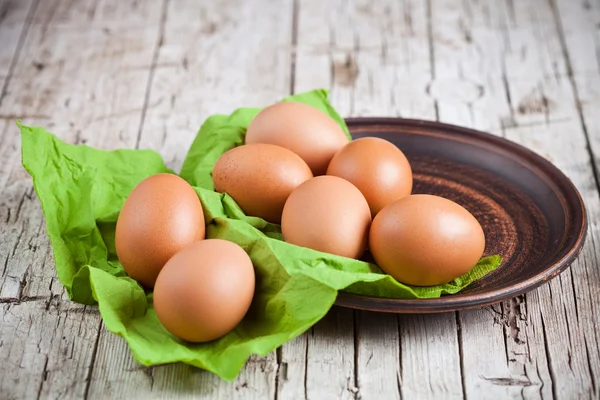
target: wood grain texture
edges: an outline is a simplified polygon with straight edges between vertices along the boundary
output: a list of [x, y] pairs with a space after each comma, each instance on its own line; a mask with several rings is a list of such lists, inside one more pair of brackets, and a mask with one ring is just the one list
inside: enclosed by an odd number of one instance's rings
[[[511, 78], [515, 79], [526, 70], [529, 74], [531, 70], [523, 67], [529, 65], [529, 59], [517, 58], [522, 66], [506, 66], [513, 59], [508, 34], [518, 29], [508, 2], [462, 2], [449, 0], [432, 2], [431, 17], [436, 79], [432, 91], [438, 100], [439, 114], [442, 121], [485, 130], [499, 131], [505, 126], [511, 126], [517, 123], [506, 87]], [[464, 394], [466, 398], [506, 398], [519, 397], [525, 387], [519, 382], [531, 382], [523, 373], [532, 361], [530, 357], [516, 357], [509, 348], [522, 343], [521, 349], [531, 346], [526, 335], [516, 336], [517, 331], [509, 326], [517, 321], [508, 304], [497, 307], [458, 313], [458, 320], [460, 330], [461, 370], [464, 383]], [[515, 36], [524, 42], [531, 33], [532, 29], [520, 29]], [[538, 57], [535, 48], [527, 46], [524, 55]], [[545, 356], [543, 342], [534, 354]], [[482, 345], [486, 350], [487, 355], [483, 357], [481, 353]], [[534, 361], [546, 366], [546, 359]]]
[[[582, 174], [591, 170], [570, 84], [566, 77], [568, 68], [562, 52], [560, 35], [549, 4], [541, 2], [499, 2], [489, 3], [448, 1], [444, 6], [436, 2], [433, 19], [441, 34], [452, 31], [450, 43], [434, 42], [436, 58], [445, 62], [436, 74], [472, 81], [481, 86], [482, 97], [462, 105], [452, 104], [447, 112], [444, 103], [439, 104], [441, 119], [464, 125], [499, 131], [507, 137], [536, 150], [557, 164], [575, 181], [585, 199], [592, 222], [597, 202], [597, 191]], [[558, 285], [552, 281], [550, 286], [545, 286], [525, 296], [503, 304], [500, 311], [460, 313], [466, 398], [488, 398], [520, 397], [535, 398], [580, 398], [593, 397], [595, 392], [593, 376], [585, 370], [588, 363], [583, 353], [575, 360], [571, 339], [578, 337], [575, 332], [565, 333], [577, 324], [578, 318], [574, 310], [577, 305], [573, 285], [562, 285], [554, 290], [564, 308], [572, 310], [556, 318], [556, 306], [549, 301], [548, 288]], [[495, 329], [488, 347], [490, 357], [480, 357], [481, 335], [489, 336], [488, 327], [483, 332], [478, 327], [493, 326], [494, 319], [503, 324], [504, 344]], [[586, 268], [586, 256], [595, 264], [595, 257], [589, 254], [589, 242], [580, 259], [559, 281], [569, 281], [572, 275]], [[559, 373], [564, 361], [570, 358], [571, 365], [579, 367], [579, 374]], [[561, 165], [558, 158], [580, 163], [574, 170]], [[583, 309], [578, 305], [578, 311], [588, 314], [588, 318], [593, 321], [593, 307]], [[489, 92], [493, 104], [485, 101]], [[440, 15], [443, 22], [438, 22], [435, 14]], [[554, 131], [571, 132], [554, 135]], [[588, 284], [581, 282], [583, 291]], [[539, 326], [546, 328], [539, 334]], [[596, 236], [592, 227], [590, 236]], [[450, 46], [459, 44], [456, 50]], [[506, 362], [501, 361], [504, 352]]]
[[[376, 116], [387, 115], [428, 119], [436, 119], [435, 101], [427, 95], [428, 84], [432, 79], [432, 72], [427, 3], [419, 1], [335, 2], [324, 12], [319, 1], [300, 1], [298, 9], [298, 26], [295, 71], [295, 91], [309, 90], [316, 86], [330, 88], [332, 101], [343, 116]], [[401, 360], [425, 359], [430, 354], [444, 354], [444, 359], [453, 360], [458, 367], [459, 356], [456, 343], [456, 330], [436, 344], [413, 336], [399, 334], [394, 323], [381, 324], [393, 330], [387, 334], [400, 339], [397, 348], [410, 349], [407, 353], [393, 352], [382, 342], [383, 337], [374, 334], [360, 322], [354, 327], [354, 318], [340, 321], [328, 315], [321, 324], [344, 324], [345, 331], [357, 330], [354, 338], [345, 336], [338, 341], [340, 348], [350, 348], [353, 343], [355, 358], [355, 396], [362, 398], [421, 398], [428, 389], [430, 396], [444, 396], [455, 390], [454, 385], [458, 384], [458, 393], [462, 393], [459, 369], [448, 369], [446, 374], [438, 375], [439, 363], [422, 362], [417, 370], [400, 368]], [[349, 379], [346, 366], [338, 358], [336, 368], [326, 369], [330, 380], [338, 383]], [[427, 326], [436, 330], [439, 326], [456, 326], [455, 314], [443, 314]], [[356, 311], [356, 321], [395, 318], [391, 316], [365, 316], [369, 313]], [[314, 385], [310, 378], [310, 369], [317, 367], [308, 353], [306, 387]], [[420, 377], [418, 385], [408, 384], [417, 373]], [[286, 354], [294, 344], [283, 345], [282, 354]], [[370, 371], [385, 371], [382, 377]], [[328, 351], [327, 347], [320, 347], [320, 351]], [[449, 342], [455, 346], [446, 347]]]
[[31, 0], [22, 1], [6, 0], [0, 2], [0, 42], [2, 45], [0, 48], [0, 105], [3, 98], [6, 94], [7, 85], [14, 71], [14, 67], [19, 55], [20, 49], [28, 31], [31, 17], [38, 2]]
[[86, 143], [103, 148], [133, 147], [136, 136], [128, 137], [128, 132], [138, 130], [149, 70], [140, 67], [151, 62], [153, 44], [157, 39], [160, 10], [145, 2], [128, 1], [122, 2], [70, 1], [54, 0], [39, 2], [22, 37], [18, 57], [13, 58], [14, 73], [10, 76], [0, 108], [0, 157], [3, 161], [0, 166], [0, 256], [1, 262], [0, 293], [3, 321], [0, 331], [1, 359], [6, 361], [0, 368], [0, 397], [15, 398], [84, 398], [88, 391], [100, 330], [100, 319], [97, 309], [80, 306], [69, 302], [56, 276], [40, 205], [33, 191], [31, 179], [20, 164], [20, 141], [14, 120], [21, 117], [25, 123], [44, 125], [64, 140], [73, 143]]
[[[148, 88], [144, 98], [147, 104], [139, 131], [129, 132], [138, 147], [155, 149], [161, 154], [169, 166], [175, 169], [180, 167], [187, 150], [203, 120], [213, 113], [229, 113], [241, 106], [258, 106], [275, 101], [289, 89], [289, 43], [291, 35], [292, 2], [281, 4], [272, 0], [256, 2], [232, 1], [225, 7], [219, 3], [205, 2], [201, 4], [193, 0], [169, 0], [163, 10], [158, 42], [150, 69]], [[253, 356], [233, 383], [222, 381], [216, 375], [184, 365], [171, 365], [141, 369], [132, 359], [128, 349], [122, 339], [104, 331], [100, 337], [97, 359], [90, 386], [90, 399], [110, 393], [111, 397], [142, 398], [162, 398], [171, 396], [199, 398], [274, 398], [277, 367], [276, 353], [264, 358]], [[276, 17], [284, 9], [286, 18]]]
[[[599, 7], [595, 2], [562, 0], [498, 1], [453, 0], [351, 1], [318, 2], [314, 0], [197, 2], [191, 0], [137, 1], [0, 0], [0, 272], [0, 398], [293, 398], [411, 398], [498, 398], [553, 399], [598, 398], [600, 369], [599, 340], [600, 251], [598, 173], [591, 166], [600, 153], [600, 134], [597, 114], [600, 82], [597, 59]], [[241, 105], [264, 105], [287, 94], [319, 87], [331, 88], [334, 105], [346, 116], [399, 116], [443, 121], [495, 132], [538, 151], [566, 172], [582, 192], [591, 218], [588, 243], [573, 268], [540, 289], [491, 308], [434, 316], [394, 316], [335, 309], [310, 331], [265, 358], [253, 357], [235, 382], [228, 383], [202, 371], [182, 365], [142, 368], [132, 360], [124, 341], [103, 329], [97, 310], [69, 303], [56, 276], [41, 211], [29, 178], [19, 163], [19, 139], [13, 119], [45, 126], [65, 140], [104, 148], [141, 147], [157, 149], [172, 168], [179, 168], [187, 147], [205, 116], [217, 112], [227, 113]]]

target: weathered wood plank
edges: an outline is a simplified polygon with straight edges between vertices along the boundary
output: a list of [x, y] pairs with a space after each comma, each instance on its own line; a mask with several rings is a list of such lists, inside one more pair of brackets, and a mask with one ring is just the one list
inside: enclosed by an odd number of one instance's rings
[[[484, 130], [498, 130], [518, 123], [506, 87], [510, 79], [518, 79], [513, 75], [522, 73], [529, 63], [525, 63], [515, 72], [509, 64], [511, 59], [511, 44], [508, 29], [527, 35], [530, 30], [520, 29], [510, 17], [503, 2], [449, 1], [435, 1], [432, 10], [433, 42], [436, 63], [435, 80], [432, 84], [431, 92], [438, 102], [439, 114], [442, 121]], [[518, 335], [516, 323], [518, 316], [511, 301], [502, 305], [459, 313], [461, 364], [462, 377], [465, 385], [464, 394], [466, 398], [496, 399], [521, 397], [526, 387], [530, 398], [536, 398], [533, 391], [542, 385], [538, 377], [529, 377], [526, 373], [532, 363], [529, 357], [518, 357], [515, 353], [522, 353], [530, 347], [529, 338], [525, 334]], [[534, 347], [534, 356], [545, 356], [542, 340], [539, 347]], [[547, 370], [540, 369], [550, 379]], [[528, 56], [533, 52], [528, 46]], [[485, 356], [481, 353], [485, 348]], [[545, 357], [541, 362], [545, 364]]]
[[[586, 204], [590, 222], [588, 242], [578, 259], [569, 270], [538, 290], [527, 295], [527, 313], [531, 322], [525, 327], [526, 335], [536, 337], [538, 341], [543, 338], [548, 366], [551, 377], [550, 387], [554, 398], [597, 398], [598, 393], [596, 372], [600, 364], [599, 351], [597, 339], [598, 321], [597, 304], [593, 301], [600, 285], [600, 281], [597, 270], [599, 230], [596, 222], [600, 211], [597, 191], [593, 183], [593, 176], [589, 163], [590, 159], [585, 153], [585, 139], [581, 130], [571, 123], [566, 122], [542, 128], [536, 127], [513, 128], [507, 131], [507, 137], [531, 146], [537, 143], [546, 143], [543, 148], [536, 148], [568, 174], [580, 190]], [[578, 133], [566, 137], [565, 131]]]
[[83, 398], [85, 393], [99, 327], [99, 319], [96, 311], [77, 304], [61, 301], [59, 296], [48, 299], [32, 299], [17, 303], [0, 303], [0, 358], [2, 362], [0, 369], [0, 397], [4, 399], [20, 399], [51, 398], [55, 399], [74, 398]]
[[[597, 114], [600, 103], [600, 66], [597, 56], [597, 50], [600, 45], [597, 29], [600, 23], [600, 7], [598, 3], [584, 1], [578, 4], [562, 1], [552, 1], [554, 14], [561, 36], [563, 48], [567, 57], [567, 65], [569, 76], [574, 87], [576, 101], [582, 120], [582, 127], [587, 137], [587, 144], [595, 165], [594, 179], [588, 174], [584, 175], [579, 185], [587, 188], [591, 194], [594, 183], [599, 189], [598, 174], [600, 167], [600, 119]], [[596, 397], [600, 397], [600, 364], [599, 351], [589, 351], [600, 348], [600, 337], [598, 330], [600, 323], [600, 304], [592, 299], [600, 297], [600, 272], [597, 267], [600, 248], [598, 237], [598, 224], [596, 216], [590, 213], [589, 221], [593, 235], [585, 251], [590, 251], [582, 261], [586, 266], [585, 271], [573, 271], [573, 284], [580, 289], [576, 296], [576, 305], [578, 309], [584, 304], [584, 309], [592, 312], [580, 314], [581, 329], [585, 332], [584, 340], [589, 366], [589, 373], [592, 378], [593, 392]], [[592, 205], [586, 203], [588, 208], [597, 203], [591, 199]]]
[[[21, 281], [26, 274], [29, 261], [24, 255], [38, 246], [32, 241], [38, 234], [42, 253], [48, 249], [40, 210], [34, 197], [30, 178], [20, 165], [19, 137], [13, 119], [23, 118], [25, 123], [45, 125], [63, 139], [72, 142], [82, 142], [105, 148], [115, 148], [135, 143], [135, 136], [126, 139], [126, 133], [137, 131], [148, 72], [132, 67], [151, 55], [151, 51], [144, 50], [151, 41], [146, 38], [151, 31], [156, 35], [156, 26], [152, 31], [147, 24], [152, 22], [151, 13], [143, 25], [119, 24], [119, 18], [131, 11], [134, 2], [121, 2], [119, 7], [95, 14], [96, 2], [88, 1], [88, 8], [80, 11], [85, 18], [91, 18], [88, 25], [82, 25], [80, 17], [63, 1], [45, 2], [38, 7], [32, 27], [23, 46], [17, 66], [20, 73], [13, 75], [0, 113], [11, 117], [4, 129], [0, 149], [1, 158], [6, 161], [0, 168], [0, 187], [3, 193], [0, 208], [6, 219], [0, 228], [8, 242], [3, 242], [11, 256], [3, 261], [6, 269], [0, 284], [0, 293], [3, 298], [19, 297], [14, 280]], [[137, 9], [142, 14], [149, 14], [149, 10]], [[121, 40], [111, 39], [110, 34], [117, 35]], [[137, 111], [129, 109], [139, 103]], [[22, 213], [31, 202], [33, 207]], [[45, 18], [41, 23], [39, 15]]]
[[[565, 170], [579, 186], [593, 215], [597, 200], [596, 186], [589, 179], [591, 169], [585, 149], [585, 139], [579, 121], [556, 26], [549, 5], [543, 2], [496, 2], [492, 3], [447, 1], [434, 8], [434, 25], [439, 33], [434, 36], [435, 57], [444, 61], [436, 64], [436, 78], [454, 79], [455, 83], [446, 87], [455, 94], [439, 105], [441, 119], [467, 126], [503, 132], [509, 138], [520, 142], [550, 158]], [[575, 311], [588, 315], [585, 320], [594, 321], [594, 307], [577, 303], [577, 299], [596, 285], [582, 282], [573, 286], [571, 279], [589, 263], [595, 263], [597, 258], [588, 253], [589, 245], [573, 268], [549, 285], [520, 298], [505, 303], [498, 307], [460, 313], [462, 332], [463, 364], [467, 398], [549, 398], [591, 398], [594, 383], [586, 357], [583, 329], [577, 328], [580, 319]], [[465, 81], [480, 85], [482, 96], [461, 102], [461, 90], [468, 86]], [[570, 132], [569, 136], [552, 134], [557, 131]], [[570, 359], [569, 369], [576, 373], [563, 369]], [[485, 346], [486, 356], [480, 353]], [[597, 352], [592, 350], [590, 354], [594, 357]]]
[[146, 2], [127, 1], [123, 2], [69, 1], [42, 1], [36, 9], [0, 106], [0, 157], [3, 161], [0, 168], [0, 300], [4, 322], [0, 330], [0, 359], [10, 361], [0, 365], [0, 393], [16, 398], [83, 398], [87, 391], [100, 331], [100, 318], [95, 308], [87, 308], [68, 302], [54, 271], [54, 265], [39, 203], [33, 191], [31, 179], [20, 165], [20, 142], [14, 120], [22, 117], [25, 123], [45, 125], [63, 139], [72, 143], [85, 142], [102, 148], [133, 147], [138, 130], [154, 43], [157, 39], [160, 10]]
[[271, 0], [262, 0], [252, 3], [236, 1], [229, 2], [225, 8], [222, 4], [184, 0], [172, 0], [169, 4], [165, 29], [148, 102], [149, 106], [139, 140], [140, 147], [156, 149], [164, 156], [169, 166], [178, 169], [197, 131], [207, 116], [218, 113], [229, 113], [242, 106], [261, 106], [277, 101], [288, 93], [290, 84], [290, 48], [292, 32], [292, 1], [278, 2]]
[[459, 345], [456, 321], [453, 312], [449, 314], [419, 315], [399, 316], [399, 320], [401, 347], [401, 386], [402, 398], [411, 399], [426, 399], [430, 398], [461, 399], [464, 393], [464, 386], [461, 375]]
[[552, 380], [552, 392], [555, 398], [597, 398], [598, 390], [596, 382], [600, 363], [597, 335], [600, 319], [596, 302], [591, 301], [593, 294], [600, 290], [600, 276], [597, 267], [599, 261], [597, 248], [599, 229], [596, 222], [599, 218], [600, 206], [597, 184], [594, 180], [590, 157], [586, 150], [588, 145], [584, 129], [577, 110], [577, 95], [569, 79], [571, 68], [569, 58], [564, 58], [564, 50], [561, 37], [561, 27], [554, 14], [551, 3], [545, 3], [537, 7], [523, 3], [514, 3], [517, 20], [521, 17], [523, 26], [533, 23], [539, 39], [531, 44], [533, 48], [540, 48], [540, 40], [544, 41], [544, 58], [540, 57], [538, 71], [544, 71], [544, 66], [548, 68], [543, 76], [538, 75], [540, 95], [531, 97], [523, 88], [520, 80], [510, 80], [509, 89], [513, 97], [542, 105], [537, 114], [545, 114], [546, 120], [564, 121], [537, 128], [530, 127], [509, 129], [505, 132], [508, 137], [536, 150], [553, 162], [568, 175], [579, 189], [586, 204], [590, 224], [587, 244], [576, 263], [556, 280], [528, 296], [527, 310], [535, 316], [539, 304], [540, 321], [532, 321], [531, 327], [541, 328], [546, 344], [546, 355]]
[[223, 399], [244, 398], [260, 400], [273, 397], [275, 371], [274, 355], [265, 358], [253, 357], [249, 360], [235, 382], [222, 381], [209, 372], [183, 364], [178, 364], [155, 367], [143, 367], [133, 360], [125, 340], [114, 340], [114, 335], [103, 329], [101, 334], [96, 361], [88, 394], [89, 399], [103, 398], [144, 399], [167, 398], [191, 398]]
[[[436, 102], [429, 94], [433, 62], [431, 58], [427, 3], [418, 1], [388, 2], [334, 2], [324, 13], [320, 3], [315, 1], [300, 1], [299, 5], [298, 28], [295, 71], [295, 89], [301, 91], [320, 86], [332, 89], [331, 97], [335, 106], [342, 114], [351, 116], [392, 115], [414, 118], [436, 119]], [[390, 398], [462, 397], [455, 314], [417, 318], [356, 312], [356, 325], [348, 314], [344, 321], [330, 314], [318, 325], [324, 329], [348, 332], [337, 339], [339, 347], [351, 353], [354, 345], [355, 373], [351, 372], [347, 356], [329, 359], [330, 366], [322, 366], [323, 360], [331, 350], [323, 341], [313, 343], [319, 350], [307, 354], [307, 388], [321, 381], [332, 381], [331, 395], [340, 387], [349, 387], [347, 381], [354, 379], [356, 386], [356, 396], [365, 399]], [[284, 345], [282, 351], [284, 362], [288, 353], [297, 354], [304, 344], [298, 342]], [[323, 375], [318, 382], [311, 380], [312, 369]], [[348, 334], [355, 330], [355, 338]]]
[[3, 46], [0, 46], [0, 105], [5, 94], [7, 81], [14, 71], [14, 66], [18, 57], [20, 48], [29, 28], [31, 20], [31, 16], [38, 2], [31, 0], [18, 1], [10, 0], [4, 0], [0, 2], [0, 42]]
[[[40, 2], [0, 109], [0, 155], [0, 216], [0, 268], [8, 270], [0, 282], [0, 360], [0, 392], [14, 398], [31, 397], [108, 397], [303, 398], [427, 398], [435, 395], [446, 398], [597, 398], [600, 357], [598, 350], [600, 275], [598, 268], [598, 193], [586, 151], [585, 129], [595, 155], [600, 144], [596, 120], [598, 75], [595, 59], [597, 6], [558, 1], [557, 14], [544, 2], [433, 2], [432, 7], [420, 1], [335, 3], [327, 14], [317, 2], [300, 1], [277, 7], [267, 1], [258, 8], [239, 2], [220, 7], [180, 0], [171, 2], [164, 16], [158, 2]], [[590, 238], [579, 260], [566, 274], [528, 295], [488, 309], [435, 316], [392, 316], [335, 309], [312, 330], [265, 358], [253, 357], [234, 384], [226, 383], [207, 373], [183, 365], [142, 368], [132, 360], [124, 341], [103, 330], [98, 340], [98, 313], [64, 301], [61, 287], [56, 278], [39, 206], [26, 173], [18, 165], [18, 141], [12, 119], [25, 115], [25, 122], [45, 124], [66, 140], [108, 148], [141, 146], [158, 149], [174, 169], [179, 167], [186, 148], [204, 117], [215, 112], [227, 112], [238, 106], [272, 102], [290, 89], [305, 90], [319, 86], [333, 88], [333, 102], [346, 115], [393, 115], [442, 120], [497, 132], [537, 150], [566, 171], [582, 191], [590, 216]], [[290, 70], [290, 46], [295, 43], [295, 69]], [[160, 35], [161, 17], [165, 21], [164, 35]], [[93, 374], [89, 368], [97, 353]]]
[[[353, 399], [358, 390], [356, 386], [355, 363], [355, 332], [353, 328], [353, 310], [338, 308], [333, 308], [325, 318], [317, 323], [307, 335], [305, 389], [306, 387], [306, 399]], [[287, 346], [281, 350], [287, 355]]]
[[[201, 3], [191, 0], [171, 0], [168, 4], [163, 20], [164, 24], [155, 61], [150, 90], [147, 94], [147, 106], [137, 143], [142, 148], [151, 148], [160, 152], [171, 168], [178, 169], [196, 132], [205, 118], [214, 113], [228, 113], [241, 106], [259, 106], [273, 102], [287, 93], [289, 89], [292, 2], [283, 3], [272, 0], [257, 2], [233, 1], [224, 6], [218, 3]], [[215, 375], [183, 365], [172, 365], [142, 369], [133, 361], [123, 340], [111, 334], [103, 332], [100, 338], [97, 360], [93, 373], [89, 394], [92, 399], [109, 392], [112, 397], [132, 397], [151, 398], [171, 396], [201, 398], [274, 398], [278, 366], [275, 352], [264, 358], [253, 356], [233, 383], [222, 381]]]
[[411, 344], [399, 341], [399, 334], [403, 333], [406, 321], [402, 318], [392, 314], [381, 314], [369, 312], [357, 312], [355, 337], [356, 384], [360, 398], [367, 399], [379, 399], [384, 393], [386, 399], [401, 399], [399, 386], [403, 385], [401, 380], [407, 376], [402, 374], [402, 367], [401, 352], [405, 349], [401, 349], [402, 344]]

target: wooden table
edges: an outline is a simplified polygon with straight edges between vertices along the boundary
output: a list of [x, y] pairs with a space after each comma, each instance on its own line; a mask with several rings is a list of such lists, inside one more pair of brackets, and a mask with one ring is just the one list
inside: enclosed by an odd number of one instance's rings
[[[598, 166], [600, 162], [600, 71], [598, 62], [600, 2], [591, 0], [387, 0], [383, 1], [265, 0], [198, 1], [194, 0], [0, 0], [0, 399], [70, 398], [119, 399], [186, 397], [218, 399], [422, 399], [583, 399], [600, 397], [600, 250]], [[184, 365], [144, 368], [134, 362], [124, 341], [104, 329], [97, 308], [70, 303], [57, 279], [42, 212], [29, 177], [20, 164], [20, 141], [15, 119], [45, 126], [64, 140], [104, 148], [153, 148], [162, 154], [170, 167], [178, 168], [201, 122], [212, 113], [227, 113], [240, 106], [263, 106], [288, 94], [320, 87], [329, 88], [334, 105], [346, 116], [396, 116], [438, 120], [492, 132], [529, 147], [552, 161], [576, 183], [588, 207], [590, 227], [585, 249], [570, 269], [538, 290], [489, 308], [436, 315], [386, 315], [335, 308], [313, 329], [264, 358], [251, 358], [234, 383], [224, 382], [212, 374]]]

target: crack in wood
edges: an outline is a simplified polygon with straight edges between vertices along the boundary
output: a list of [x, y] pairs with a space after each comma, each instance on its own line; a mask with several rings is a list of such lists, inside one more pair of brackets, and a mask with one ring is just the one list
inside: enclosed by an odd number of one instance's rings
[[455, 311], [454, 315], [455, 315], [457, 333], [457, 337], [459, 356], [460, 373], [461, 379], [461, 384], [462, 396], [464, 400], [468, 399], [467, 398], [466, 389], [466, 376], [464, 362], [463, 340], [462, 333], [462, 324], [459, 312]]
[[160, 50], [164, 43], [165, 28], [167, 19], [169, 0], [163, 0], [160, 22], [159, 21], [158, 38], [154, 50], [147, 82], [143, 105], [141, 112], [140, 122], [135, 144], [135, 148], [138, 149], [141, 141], [147, 109], [151, 96], [152, 86], [154, 78], [156, 67], [158, 63], [159, 54]]
[[[512, 362], [516, 362], [516, 359], [512, 358], [510, 358], [509, 353], [508, 339], [508, 335], [507, 333], [508, 327], [505, 325], [502, 330], [503, 335], [504, 349], [504, 353], [506, 358], [506, 362], [507, 366]], [[498, 312], [494, 310], [494, 322], [495, 324], [497, 320], [499, 324], [500, 319], [504, 316], [504, 315], [504, 302], [500, 303], [501, 311], [498, 316]], [[489, 307], [492, 308], [493, 310], [493, 307]]]
[[587, 364], [589, 374], [591, 379], [592, 387], [593, 392], [595, 397], [598, 397], [598, 389], [594, 372], [593, 371], [592, 364], [590, 356], [588, 344], [586, 338], [585, 343], [585, 349]]
[[7, 16], [8, 14], [11, 3], [10, 1], [5, 1], [0, 4], [0, 24], [2, 23]]
[[[48, 362], [48, 356], [46, 356], [42, 372], [42, 378], [39, 385], [37, 393], [37, 399], [40, 400], [43, 387], [43, 386], [47, 379], [47, 375], [48, 371], [47, 372]], [[39, 353], [39, 349], [38, 347], [38, 351]]]
[[536, 384], [533, 384], [526, 375], [523, 379], [510, 378], [498, 377], [488, 377], [480, 375], [481, 378], [490, 382], [495, 385], [502, 386], [517, 386], [526, 387], [531, 386]]
[[35, 114], [0, 114], [0, 120], [8, 120], [12, 121], [30, 119], [51, 119], [51, 117], [47, 115]]
[[509, 307], [508, 312], [506, 316], [506, 324], [509, 329], [511, 338], [515, 343], [519, 345], [525, 342], [519, 338], [520, 329], [517, 324], [517, 320], [526, 321], [527, 318], [521, 312], [521, 303], [525, 301], [522, 295], [518, 296], [509, 300]]
[[[577, 104], [581, 104], [581, 100], [576, 83], [574, 78], [573, 69], [568, 48], [567, 46], [563, 24], [559, 15], [555, 0], [548, 0], [554, 19], [556, 28], [561, 46], [562, 53], [565, 60], [568, 78]], [[597, 164], [595, 163], [596, 156], [591, 145], [590, 134], [588, 130], [582, 108], [580, 106], [575, 108], [579, 117], [579, 121], [585, 137], [586, 149], [591, 161], [590, 162], [597, 190], [598, 195], [600, 198], [600, 178]]]
[[553, 399], [557, 399], [556, 380], [556, 374], [552, 365], [551, 354], [550, 354], [548, 338], [543, 313], [540, 313], [540, 322], [541, 320], [543, 338], [545, 353], [547, 362], [547, 366], [550, 374], [551, 385], [552, 395]]
[[24, 273], [19, 282], [18, 297], [19, 298], [21, 298], [24, 289], [27, 284], [28, 275], [30, 274], [31, 266], [31, 264], [30, 263]]
[[33, 196], [33, 187], [29, 187], [31, 188], [26, 189], [21, 197], [16, 209], [15, 218], [15, 220], [19, 220], [22, 207], [26, 199], [30, 201], [32, 200]]
[[540, 397], [543, 399], [543, 388], [545, 385], [544, 381], [545, 380], [541, 379], [541, 375], [539, 369], [539, 365], [536, 360], [535, 367], [537, 376], [540, 383], [539, 390]]
[[3, 101], [6, 96], [8, 92], [8, 88], [11, 81], [17, 64], [20, 57], [21, 51], [26, 37], [32, 23], [33, 17], [38, 4], [39, 0], [33, 0], [29, 8], [23, 27], [19, 36], [18, 42], [14, 53], [3, 85], [0, 91], [0, 106], [2, 105]]
[[46, 302], [50, 300], [51, 298], [47, 296], [25, 296], [18, 298], [12, 297], [4, 298], [0, 298], [0, 304], [10, 304], [17, 305], [22, 303], [33, 302], [37, 302], [42, 301]]
[[[429, 55], [430, 70], [431, 76], [431, 82], [435, 81], [436, 77], [435, 66], [435, 61], [434, 38], [433, 33], [432, 10], [432, 0], [426, 0], [426, 10], [427, 18], [426, 16], [427, 26], [427, 35]], [[434, 99], [435, 120], [438, 121], [440, 120], [439, 111], [439, 107], [438, 100]]]
[[352, 310], [353, 322], [353, 342], [354, 354], [353, 358], [354, 366], [353, 387], [350, 388], [350, 390], [353, 394], [355, 399], [357, 400], [360, 398], [359, 389], [359, 370], [358, 366], [359, 352], [359, 336], [358, 331], [359, 319], [358, 310]]
[[308, 369], [309, 343], [309, 339], [308, 334], [314, 334], [314, 328], [310, 328], [304, 335], [305, 339], [305, 343], [304, 366], [304, 376], [303, 380], [304, 400], [308, 400]]
[[24, 226], [25, 222], [23, 220], [22, 224], [22, 228], [17, 235], [16, 240], [10, 253], [10, 257], [8, 254], [4, 264], [3, 272], [0, 276], [6, 276], [6, 273], [8, 265], [9, 260], [14, 259], [16, 252], [16, 251], [25, 231], [25, 227]]
[[154, 367], [144, 367], [140, 369], [148, 378], [150, 382], [150, 392], [152, 392], [154, 387], [155, 382], [154, 371]]
[[290, 95], [295, 94], [296, 68], [297, 49], [298, 41], [298, 29], [299, 7], [300, 7], [299, 0], [293, 0], [292, 7], [292, 15], [291, 38], [290, 65], [289, 78], [289, 91]]
[[[283, 374], [282, 357], [282, 349], [283, 348], [279, 347], [275, 350], [276, 354], [276, 369], [275, 373], [274, 394], [274, 400], [278, 400], [279, 392], [280, 379], [285, 379], [280, 376]], [[285, 372], [287, 376], [287, 362], [286, 364]]]
[[402, 341], [400, 340], [401, 336], [401, 330], [400, 323], [401, 325], [400, 315], [396, 315], [396, 329], [399, 340], [398, 347], [398, 370], [396, 375], [397, 379], [397, 387], [399, 399], [403, 399], [402, 390], [402, 375], [403, 371], [402, 350]]
[[88, 367], [88, 372], [85, 381], [84, 399], [87, 400], [89, 396], [89, 392], [93, 370], [94, 370], [100, 336], [102, 331], [101, 326], [102, 328], [102, 319], [99, 319], [97, 327], [97, 332], [92, 352], [91, 359], [90, 363]]

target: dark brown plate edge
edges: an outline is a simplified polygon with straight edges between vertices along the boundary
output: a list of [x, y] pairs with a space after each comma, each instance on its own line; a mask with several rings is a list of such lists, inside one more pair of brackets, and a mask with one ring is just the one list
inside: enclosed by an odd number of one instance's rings
[[504, 138], [480, 131], [455, 125], [425, 120], [382, 117], [354, 117], [345, 119], [350, 131], [361, 126], [384, 127], [392, 125], [405, 127], [410, 126], [432, 131], [457, 132], [467, 137], [471, 136], [480, 141], [487, 142], [494, 148], [500, 148], [508, 154], [517, 154], [550, 176], [554, 175], [559, 180], [558, 184], [563, 194], [575, 208], [580, 218], [575, 221], [575, 229], [579, 228], [577, 238], [569, 251], [558, 261], [535, 276], [509, 287], [476, 294], [455, 294], [432, 299], [407, 299], [381, 298], [349, 293], [340, 291], [334, 304], [338, 306], [362, 310], [395, 313], [413, 314], [420, 313], [440, 313], [485, 307], [520, 295], [536, 288], [554, 278], [564, 271], [572, 264], [582, 251], [587, 236], [588, 220], [585, 205], [579, 191], [568, 177], [548, 160], [529, 149], [523, 146]]

